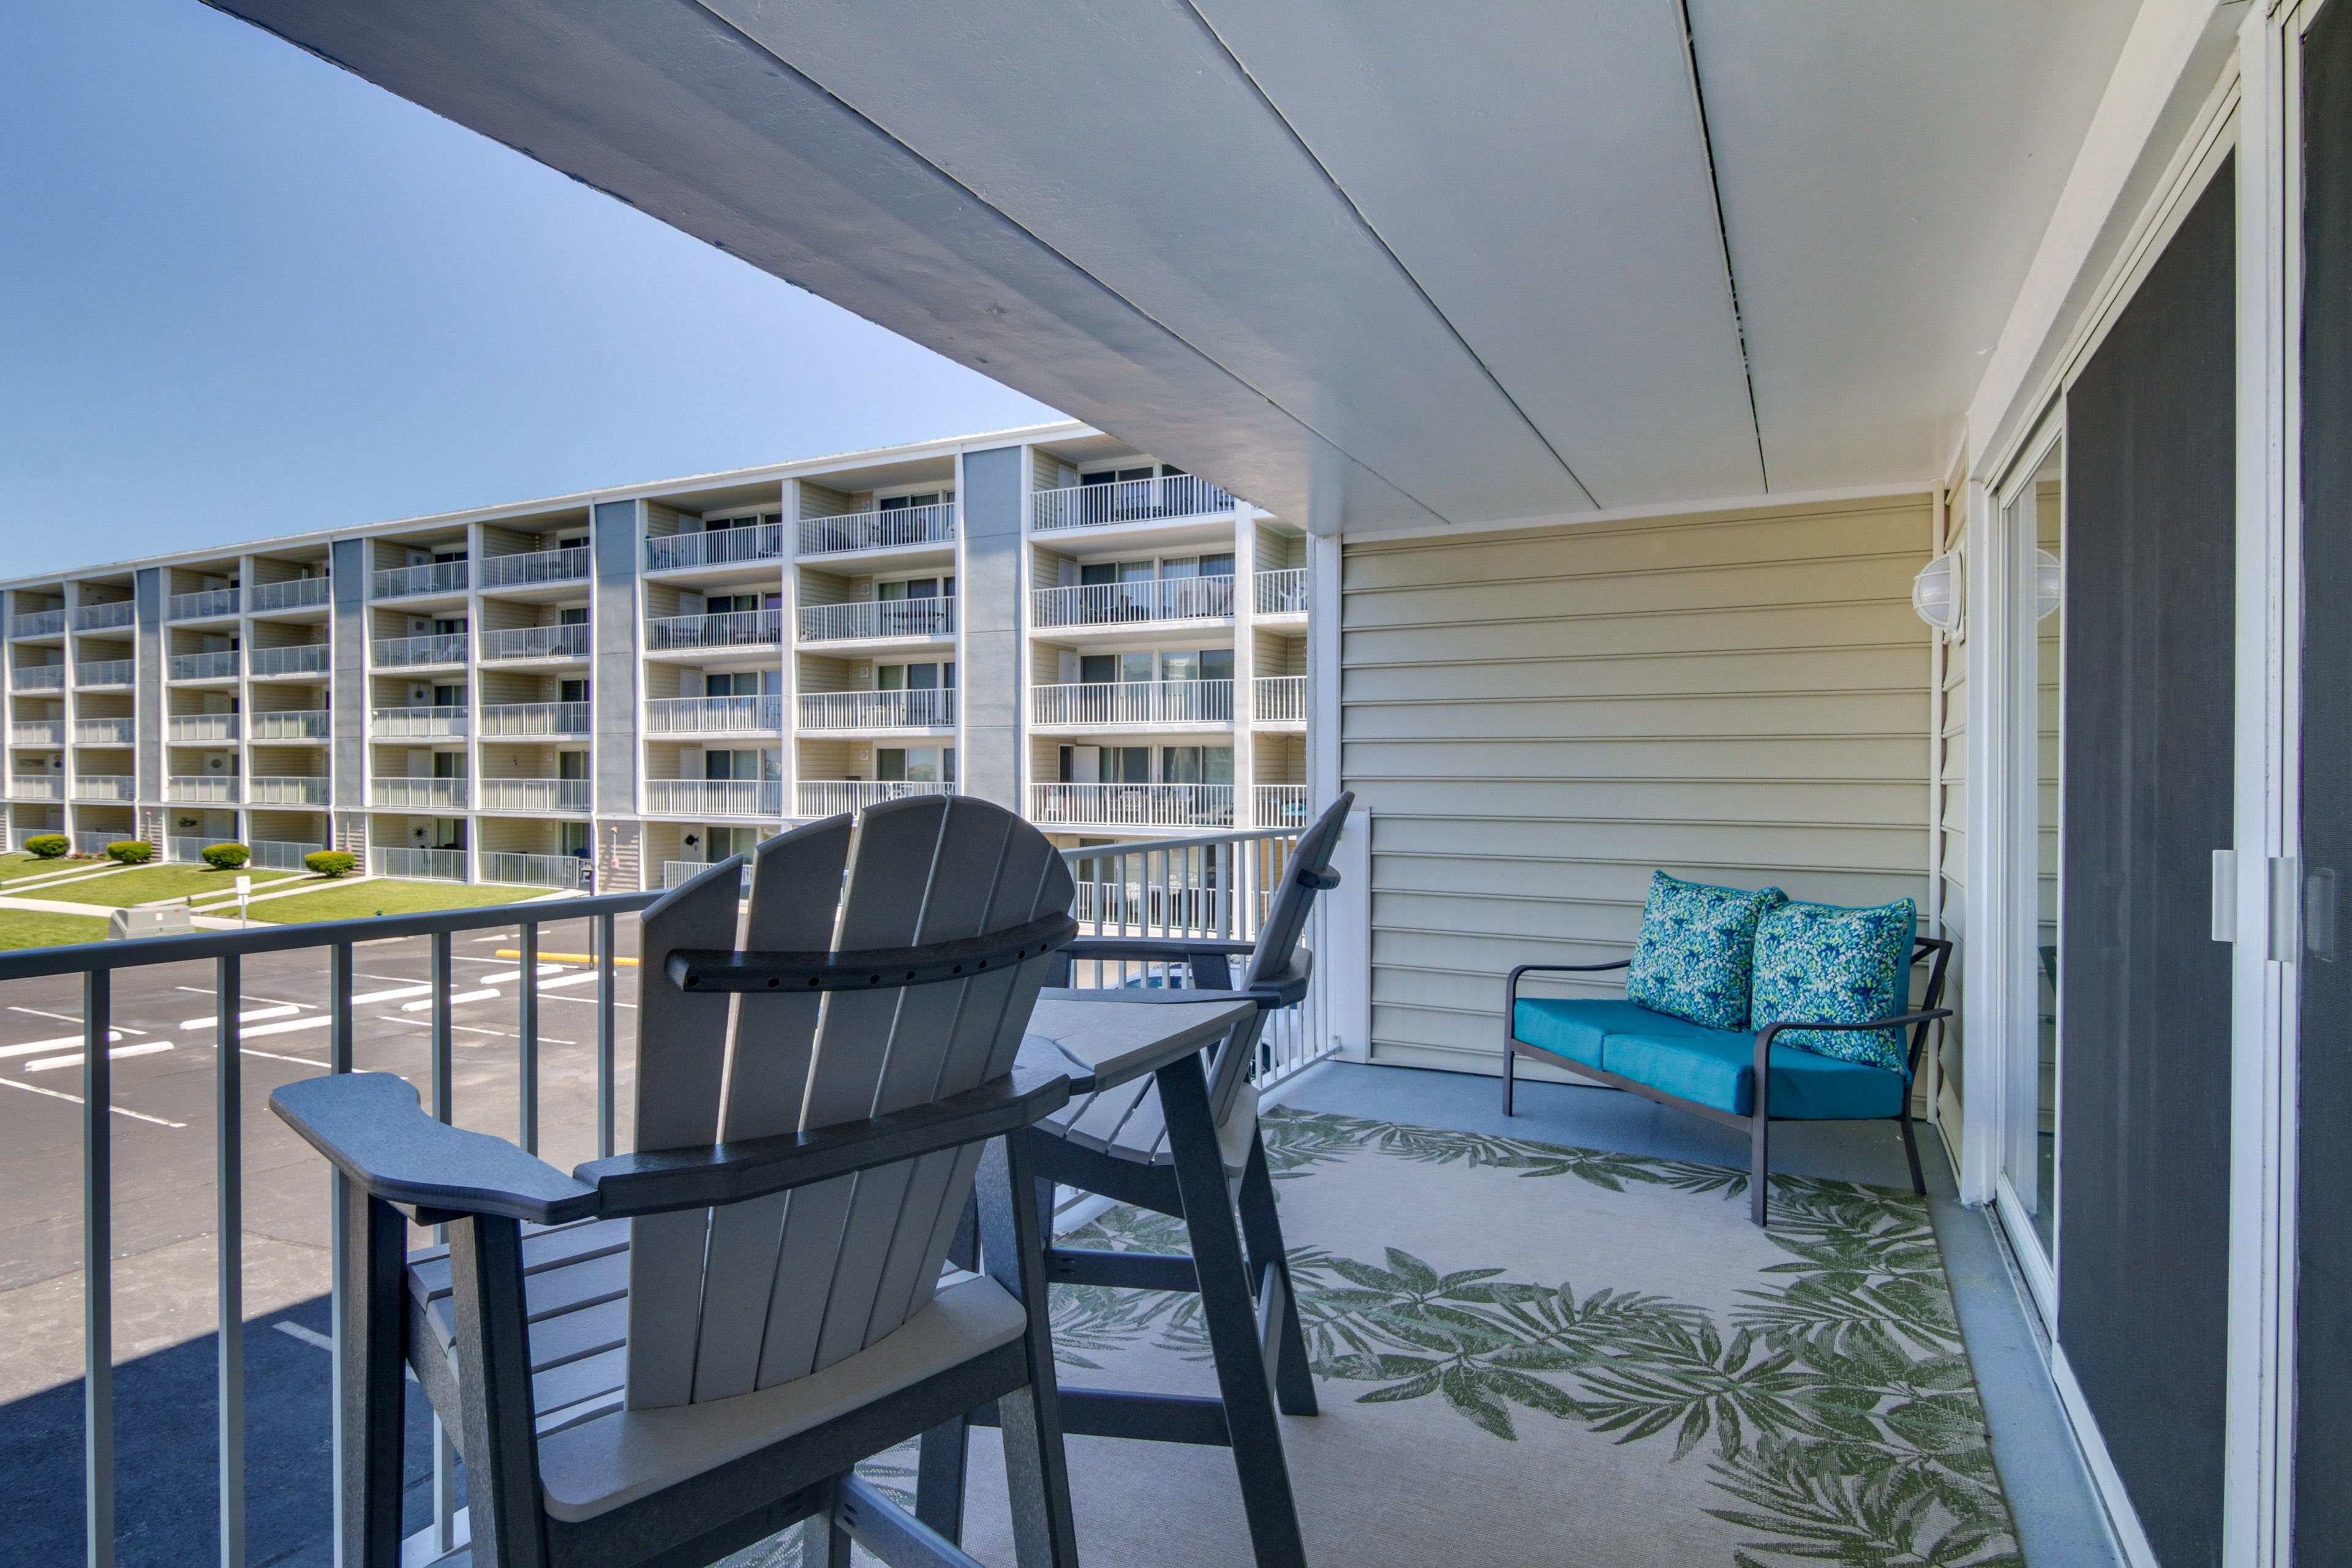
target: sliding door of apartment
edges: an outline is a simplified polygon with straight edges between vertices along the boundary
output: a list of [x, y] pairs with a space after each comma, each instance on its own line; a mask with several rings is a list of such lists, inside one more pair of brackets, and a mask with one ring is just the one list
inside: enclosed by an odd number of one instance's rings
[[2212, 938], [2210, 896], [2213, 851], [2232, 843], [2235, 495], [2234, 163], [2220, 165], [2068, 391], [2065, 405], [2060, 900], [2053, 961], [2058, 1001], [2055, 1254], [2059, 1340], [2151, 1544], [2167, 1568], [2219, 1563], [2225, 1437], [2231, 950]]

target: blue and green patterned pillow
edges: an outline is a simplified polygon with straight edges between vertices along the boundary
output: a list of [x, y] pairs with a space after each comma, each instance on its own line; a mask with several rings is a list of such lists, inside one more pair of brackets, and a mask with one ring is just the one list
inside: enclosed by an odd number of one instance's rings
[[1787, 898], [1777, 887], [1752, 891], [1687, 882], [1656, 870], [1653, 876], [1641, 930], [1628, 973], [1627, 999], [1653, 1010], [1711, 1028], [1739, 1029], [1748, 1026], [1754, 940], [1759, 919]]
[[[1802, 1020], [1827, 1023], [1863, 1023], [1908, 1011], [1909, 976], [1916, 931], [1916, 907], [1908, 898], [1882, 907], [1853, 908], [1802, 902], [1785, 902], [1764, 915], [1755, 934], [1752, 1026], [1759, 1028], [1776, 1021]], [[1899, 1072], [1907, 1070], [1907, 1051], [1902, 1028], [1879, 1031], [1784, 1030], [1774, 1041], [1829, 1057]]]

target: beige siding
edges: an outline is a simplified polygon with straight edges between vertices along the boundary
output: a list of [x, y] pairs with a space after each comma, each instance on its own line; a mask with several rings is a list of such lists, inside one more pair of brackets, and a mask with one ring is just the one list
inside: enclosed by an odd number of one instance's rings
[[646, 533], [648, 537], [667, 537], [679, 533], [684, 515], [679, 510], [654, 501], [644, 501]]
[[803, 520], [841, 515], [852, 510], [849, 495], [803, 479], [797, 486], [799, 500], [798, 516]]
[[[1375, 1060], [1495, 1072], [1503, 977], [1513, 963], [1601, 962], [1628, 952], [1652, 870], [1850, 904], [1927, 895], [1930, 642], [1907, 604], [1910, 581], [1928, 553], [1935, 519], [1925, 497], [1348, 545], [1344, 563], [1342, 775], [1371, 815], [1371, 1037]], [[1609, 994], [1605, 984], [1558, 987], [1560, 994]]]

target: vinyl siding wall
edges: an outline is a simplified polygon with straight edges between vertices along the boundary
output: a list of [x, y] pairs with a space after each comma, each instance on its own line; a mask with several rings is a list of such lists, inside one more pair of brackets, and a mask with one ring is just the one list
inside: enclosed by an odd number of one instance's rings
[[[1928, 879], [1931, 641], [1908, 605], [1910, 584], [1939, 532], [1931, 499], [1925, 496], [1391, 542], [1349, 541], [1343, 561], [1341, 773], [1370, 816], [1370, 1052], [1373, 1060], [1477, 1072], [1497, 1072], [1503, 976], [1517, 963], [1601, 963], [1630, 952], [1651, 870], [1736, 886], [1781, 885], [1793, 897], [1858, 905], [1926, 897]], [[1612, 994], [1612, 981], [1536, 988], [1536, 994]]]

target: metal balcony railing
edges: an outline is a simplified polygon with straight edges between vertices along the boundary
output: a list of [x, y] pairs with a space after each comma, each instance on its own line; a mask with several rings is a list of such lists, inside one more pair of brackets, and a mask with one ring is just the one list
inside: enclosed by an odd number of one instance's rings
[[479, 710], [478, 732], [483, 736], [585, 735], [591, 731], [591, 705], [585, 701], [487, 705]]
[[372, 733], [382, 739], [462, 737], [467, 733], [467, 708], [454, 706], [376, 708], [372, 711]]
[[1272, 723], [1303, 723], [1307, 718], [1307, 678], [1302, 676], [1258, 677], [1254, 683], [1253, 716], [1257, 721]]
[[1068, 727], [1228, 723], [1234, 719], [1232, 679], [1202, 679], [1042, 685], [1032, 688], [1033, 723], [1042, 726]]
[[75, 630], [94, 631], [129, 626], [135, 621], [135, 602], [129, 599], [106, 603], [78, 605], [72, 612], [72, 624]]
[[950, 544], [956, 537], [957, 509], [953, 502], [803, 519], [798, 522], [798, 551], [803, 556], [928, 544]]
[[886, 638], [908, 638], [947, 636], [954, 633], [956, 599], [951, 595], [802, 606], [799, 612], [799, 639], [803, 642]]
[[784, 552], [784, 534], [781, 522], [704, 530], [646, 540], [646, 570], [655, 571], [781, 558]]
[[229, 713], [205, 713], [202, 714], [168, 716], [166, 722], [166, 737], [169, 742], [178, 743], [206, 743], [236, 741], [240, 733], [239, 715]]
[[323, 806], [331, 804], [330, 781], [322, 776], [281, 775], [255, 775], [248, 782], [247, 803], [254, 805], [308, 806]]
[[251, 673], [257, 677], [327, 671], [330, 667], [330, 647], [325, 642], [269, 647], [257, 647], [252, 649]]
[[590, 654], [591, 628], [585, 623], [482, 631], [481, 636], [481, 658], [486, 661], [508, 661], [531, 659], [583, 658]]
[[795, 785], [795, 816], [815, 818], [830, 816], [890, 800], [927, 795], [955, 795], [959, 786], [952, 782], [890, 781], [802, 781]]
[[165, 840], [165, 858], [172, 861], [195, 863], [201, 862], [203, 850], [215, 843], [226, 841], [210, 839], [198, 836], [168, 836]]
[[65, 686], [66, 666], [61, 662], [43, 665], [19, 665], [11, 671], [11, 689], [17, 691], [60, 689]]
[[308, 869], [304, 862], [308, 855], [323, 851], [324, 844], [311, 842], [255, 839], [248, 846], [251, 855], [251, 864], [257, 868], [293, 871]]
[[799, 699], [799, 724], [803, 729], [822, 730], [884, 728], [937, 728], [955, 723], [956, 694], [954, 688], [803, 694]]
[[130, 658], [106, 660], [77, 661], [74, 667], [74, 682], [77, 688], [92, 688], [132, 685], [135, 679], [135, 662]]
[[136, 798], [135, 779], [128, 775], [79, 775], [72, 781], [71, 798], [79, 801], [131, 801]]
[[425, 636], [375, 639], [373, 645], [373, 662], [381, 668], [404, 668], [465, 663], [467, 657], [467, 637], [462, 632]]
[[65, 628], [67, 616], [64, 609], [59, 608], [14, 616], [10, 623], [10, 635], [17, 638], [61, 634]]
[[685, 734], [780, 731], [782, 726], [782, 700], [780, 694], [657, 699], [646, 704], [646, 732], [653, 734]]
[[394, 847], [373, 849], [368, 859], [371, 872], [383, 877], [463, 883], [467, 880], [465, 850]]
[[251, 607], [256, 612], [293, 609], [326, 605], [331, 597], [331, 579], [323, 575], [257, 584], [251, 589]]
[[[237, 649], [170, 656], [167, 668], [168, 678], [176, 680], [212, 679], [235, 677], [238, 673], [239, 657]], [[129, 682], [131, 660], [117, 661], [125, 668], [124, 683]]]
[[1113, 584], [1086, 584], [1033, 591], [1033, 623], [1039, 627], [1118, 624], [1211, 617], [1230, 617], [1234, 613], [1234, 579], [1230, 575], [1138, 580]]
[[236, 615], [239, 608], [239, 590], [232, 587], [171, 595], [166, 602], [166, 619], [174, 620]]
[[255, 741], [306, 741], [329, 739], [331, 731], [331, 714], [326, 710], [293, 710], [257, 711], [251, 715], [252, 736]]
[[587, 546], [574, 548], [487, 556], [480, 562], [480, 586], [485, 589], [506, 586], [586, 580], [593, 571], [593, 553]]
[[467, 781], [462, 778], [422, 777], [379, 777], [373, 783], [372, 804], [382, 807], [438, 810], [465, 808], [467, 801]]
[[239, 798], [239, 779], [235, 775], [177, 775], [166, 779], [165, 800], [180, 803], [206, 804], [236, 804]]
[[661, 650], [773, 645], [782, 640], [782, 614], [776, 608], [654, 618], [647, 623], [648, 648]]
[[1257, 784], [1252, 786], [1255, 824], [1261, 828], [1295, 831], [1306, 825], [1309, 818], [1307, 785]]
[[1255, 574], [1255, 613], [1259, 616], [1302, 615], [1307, 614], [1308, 595], [1307, 574], [1304, 567], [1258, 572]]
[[593, 869], [588, 857], [514, 852], [485, 851], [479, 856], [481, 879], [486, 883], [560, 889], [586, 889], [591, 883]]
[[73, 732], [75, 745], [129, 747], [135, 744], [135, 719], [122, 718], [78, 719], [74, 722]]
[[86, 856], [104, 856], [110, 843], [122, 841], [131, 837], [129, 833], [119, 833], [99, 830], [76, 830], [72, 835], [75, 854]]
[[446, 594], [464, 591], [467, 587], [469, 562], [460, 560], [375, 571], [372, 575], [372, 597], [379, 599], [428, 594]]
[[1223, 489], [1195, 476], [1181, 475], [1110, 483], [1083, 485], [1034, 492], [1032, 500], [1033, 531], [1048, 531], [1142, 521], [1180, 519], [1232, 512], [1237, 499]]
[[[62, 720], [14, 721], [10, 727], [10, 743], [18, 746], [62, 746], [65, 741], [66, 722]], [[86, 722], [116, 722], [111, 721]]]
[[1041, 825], [1103, 826], [1165, 828], [1231, 826], [1234, 820], [1234, 785], [1223, 784], [1033, 784], [1030, 819]]
[[8, 797], [13, 800], [34, 801], [58, 801], [65, 798], [64, 779], [53, 771], [40, 773], [17, 773], [7, 775]]
[[780, 818], [783, 814], [782, 786], [779, 781], [656, 780], [646, 782], [646, 809], [649, 815], [733, 817]]
[[592, 784], [586, 779], [510, 779], [478, 780], [478, 809], [494, 812], [584, 812], [590, 809]]

